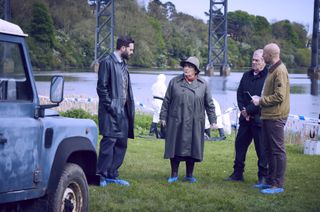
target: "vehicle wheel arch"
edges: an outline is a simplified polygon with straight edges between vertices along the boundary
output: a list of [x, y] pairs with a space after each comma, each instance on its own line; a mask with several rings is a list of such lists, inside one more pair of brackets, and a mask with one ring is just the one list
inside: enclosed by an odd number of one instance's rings
[[97, 156], [96, 151], [88, 138], [82, 137], [69, 137], [60, 142], [56, 152], [50, 172], [50, 176], [48, 181], [47, 192], [45, 193], [49, 194], [55, 192], [57, 188], [61, 174], [64, 168], [67, 163], [73, 163], [79, 165], [83, 170], [87, 178], [89, 184], [96, 184], [95, 180], [96, 170]]

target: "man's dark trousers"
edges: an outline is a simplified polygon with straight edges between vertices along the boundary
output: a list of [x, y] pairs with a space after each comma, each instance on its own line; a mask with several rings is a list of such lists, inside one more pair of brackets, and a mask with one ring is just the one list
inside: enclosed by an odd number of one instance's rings
[[253, 138], [256, 152], [258, 159], [258, 179], [266, 178], [267, 176], [267, 159], [265, 151], [265, 148], [262, 142], [262, 134], [261, 127], [254, 123], [254, 121], [253, 120], [246, 123], [240, 124], [239, 131], [238, 131], [236, 139], [235, 144], [236, 155], [234, 163], [234, 176], [237, 177], [242, 177], [243, 175], [245, 165], [245, 161], [248, 148], [252, 141]]
[[127, 134], [128, 130], [128, 122], [127, 115], [123, 118], [127, 121], [123, 121], [122, 131], [125, 132], [125, 137], [119, 138], [117, 138], [105, 136], [101, 139], [98, 163], [97, 166], [97, 173], [101, 176], [102, 180], [104, 178], [114, 179], [118, 177], [119, 176], [118, 171], [119, 168], [122, 164], [123, 163], [127, 148], [128, 136]]
[[279, 187], [283, 187], [284, 183], [284, 177], [286, 169], [286, 154], [284, 136], [284, 127], [286, 123], [287, 119], [267, 120], [262, 120], [263, 128], [263, 140], [266, 145], [266, 153], [269, 167], [268, 172], [267, 182], [273, 186]]

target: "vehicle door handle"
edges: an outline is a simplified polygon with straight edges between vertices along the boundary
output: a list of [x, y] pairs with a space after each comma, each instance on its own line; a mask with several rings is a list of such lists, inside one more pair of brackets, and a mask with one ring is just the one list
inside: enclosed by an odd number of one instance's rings
[[7, 138], [5, 138], [1, 133], [0, 136], [0, 144], [4, 144], [7, 143]]

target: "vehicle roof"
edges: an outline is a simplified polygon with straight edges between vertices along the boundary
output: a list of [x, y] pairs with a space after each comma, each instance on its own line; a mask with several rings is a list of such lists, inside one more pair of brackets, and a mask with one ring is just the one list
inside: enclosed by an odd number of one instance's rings
[[19, 26], [10, 22], [6, 21], [2, 19], [0, 19], [0, 33], [8, 34], [13, 35], [23, 36], [27, 36], [29, 35], [25, 34]]

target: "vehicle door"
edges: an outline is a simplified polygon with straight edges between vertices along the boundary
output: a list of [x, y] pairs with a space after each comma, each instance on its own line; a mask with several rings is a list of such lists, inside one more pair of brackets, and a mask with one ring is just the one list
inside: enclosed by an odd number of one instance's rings
[[38, 166], [36, 160], [39, 156], [39, 148], [37, 145], [41, 144], [40, 139], [40, 135], [41, 126], [39, 121], [35, 118], [36, 95], [34, 85], [31, 81], [30, 70], [28, 72], [28, 62], [25, 55], [26, 50], [24, 46], [21, 38], [13, 38], [11, 40], [9, 35], [0, 34], [0, 194], [3, 192], [11, 192], [33, 188], [39, 180]]

